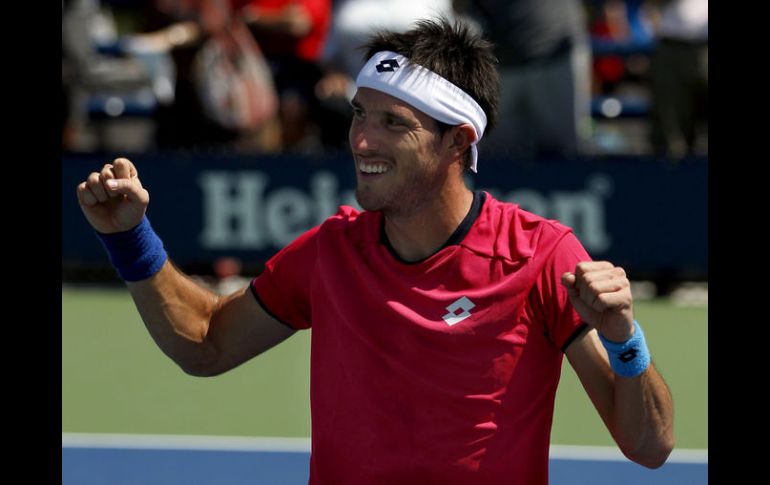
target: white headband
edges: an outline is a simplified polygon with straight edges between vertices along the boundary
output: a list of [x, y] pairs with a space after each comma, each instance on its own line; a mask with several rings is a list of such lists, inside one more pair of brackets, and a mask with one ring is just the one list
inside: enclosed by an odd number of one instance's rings
[[471, 145], [471, 171], [476, 172], [478, 153], [476, 145], [483, 135], [487, 121], [485, 113], [475, 100], [461, 89], [441, 76], [421, 66], [411, 63], [405, 56], [389, 51], [382, 51], [375, 54], [362, 68], [356, 80], [356, 88], [365, 87], [377, 90], [398, 98], [438, 121], [451, 125], [470, 124], [474, 129], [475, 137]]

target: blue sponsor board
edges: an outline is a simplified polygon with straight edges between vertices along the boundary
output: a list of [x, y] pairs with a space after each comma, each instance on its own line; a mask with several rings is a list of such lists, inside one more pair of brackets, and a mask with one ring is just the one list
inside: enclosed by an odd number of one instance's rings
[[[500, 199], [516, 202], [526, 209], [571, 226], [594, 259], [606, 259], [625, 267], [633, 277], [648, 277], [662, 273], [704, 280], [707, 276], [707, 158], [694, 158], [678, 162], [638, 157], [622, 157], [550, 161], [518, 161], [481, 157], [478, 174], [467, 177], [470, 188], [487, 190]], [[304, 231], [326, 219], [342, 204], [354, 205], [355, 176], [351, 157], [343, 154], [323, 157], [161, 153], [131, 155], [143, 184], [150, 192], [148, 215], [175, 263], [182, 265], [209, 263], [221, 255], [241, 258], [247, 267], [258, 266]], [[74, 190], [78, 183], [113, 159], [112, 155], [68, 154], [62, 157], [62, 259], [64, 264], [106, 265], [107, 257], [80, 212]]]

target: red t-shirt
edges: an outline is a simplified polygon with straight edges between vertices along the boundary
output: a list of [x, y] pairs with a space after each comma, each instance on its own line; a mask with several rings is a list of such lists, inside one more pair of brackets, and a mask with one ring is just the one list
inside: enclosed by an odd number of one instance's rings
[[267, 263], [265, 271], [251, 283], [253, 291], [265, 310], [295, 329], [311, 328], [311, 386], [312, 448], [309, 484], [526, 484], [547, 484], [549, 436], [564, 347], [584, 328], [559, 280], [562, 273], [591, 258], [567, 227], [519, 209], [517, 205], [497, 201], [486, 193], [475, 193], [474, 207], [447, 244], [425, 260], [410, 264], [398, 260], [382, 235], [382, 214], [341, 207], [339, 212], [280, 251]]

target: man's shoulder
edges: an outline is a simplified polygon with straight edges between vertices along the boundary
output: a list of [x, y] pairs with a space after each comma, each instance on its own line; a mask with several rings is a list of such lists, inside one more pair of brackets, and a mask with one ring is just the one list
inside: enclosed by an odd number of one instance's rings
[[322, 222], [321, 227], [328, 229], [338, 229], [354, 223], [360, 219], [365, 220], [368, 216], [368, 211], [361, 211], [354, 207], [347, 205], [340, 205], [335, 213], [328, 217]]
[[487, 193], [487, 199], [477, 233], [477, 238], [470, 243], [475, 245], [476, 249], [489, 252], [491, 256], [502, 257], [506, 259], [515, 260], [532, 257], [537, 253], [547, 251], [572, 230], [558, 221], [522, 209], [520, 205], [514, 202], [500, 201]]
[[362, 211], [354, 207], [346, 205], [340, 205], [336, 213], [330, 216], [323, 221], [318, 228], [319, 233], [327, 235], [337, 236], [343, 234], [347, 237], [354, 236], [359, 239], [375, 231], [370, 230], [379, 226], [379, 212]]
[[571, 229], [555, 219], [548, 218], [543, 215], [534, 213], [524, 209], [517, 202], [499, 200], [487, 193], [488, 206], [489, 211], [497, 215], [501, 221], [510, 221], [510, 229], [526, 231], [535, 228], [543, 229], [560, 233], [566, 231], [571, 231]]

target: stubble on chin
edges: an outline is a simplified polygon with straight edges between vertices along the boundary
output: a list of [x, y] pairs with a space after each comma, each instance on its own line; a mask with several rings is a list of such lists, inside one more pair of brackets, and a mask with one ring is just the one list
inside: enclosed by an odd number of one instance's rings
[[397, 190], [391, 190], [386, 193], [378, 193], [367, 187], [356, 187], [355, 196], [358, 203], [365, 211], [381, 211], [388, 217], [399, 217], [407, 214], [418, 205], [419, 197], [414, 192], [419, 189], [411, 184], [406, 184], [408, 185]]
[[359, 205], [366, 211], [375, 211], [382, 210], [387, 207], [387, 202], [384, 197], [374, 194], [370, 188], [357, 186], [355, 193], [355, 198]]

